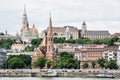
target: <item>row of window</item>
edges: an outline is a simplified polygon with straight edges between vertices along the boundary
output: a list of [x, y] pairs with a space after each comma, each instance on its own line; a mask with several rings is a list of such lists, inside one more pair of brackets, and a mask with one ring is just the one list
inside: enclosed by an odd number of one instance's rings
[[101, 38], [99, 39], [104, 38], [109, 37], [106, 35], [83, 35], [83, 37], [90, 38]]

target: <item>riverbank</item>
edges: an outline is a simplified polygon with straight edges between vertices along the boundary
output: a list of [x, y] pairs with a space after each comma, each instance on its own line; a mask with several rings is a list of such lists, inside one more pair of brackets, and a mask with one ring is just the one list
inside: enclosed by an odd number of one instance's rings
[[96, 69], [0, 69], [0, 77], [42, 77], [43, 75], [44, 74], [50, 72], [55, 72], [56, 73], [58, 77], [98, 77], [96, 76], [102, 74], [107, 73], [111, 74], [116, 78], [120, 78], [120, 70], [110, 70]]
[[0, 80], [118, 80], [120, 79], [116, 79], [112, 78], [114, 79], [104, 78], [83, 78], [77, 77], [79, 78], [73, 77], [54, 77], [50, 78], [46, 77], [48, 78], [44, 77], [45, 78], [41, 77], [0, 77]]

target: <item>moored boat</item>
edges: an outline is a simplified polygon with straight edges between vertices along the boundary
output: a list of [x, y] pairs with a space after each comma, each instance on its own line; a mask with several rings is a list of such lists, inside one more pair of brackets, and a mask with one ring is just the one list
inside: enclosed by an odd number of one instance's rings
[[113, 74], [109, 73], [104, 73], [96, 75], [97, 78], [114, 78]]
[[46, 71], [48, 72], [44, 72], [42, 75], [42, 77], [57, 77], [58, 76], [56, 71]]

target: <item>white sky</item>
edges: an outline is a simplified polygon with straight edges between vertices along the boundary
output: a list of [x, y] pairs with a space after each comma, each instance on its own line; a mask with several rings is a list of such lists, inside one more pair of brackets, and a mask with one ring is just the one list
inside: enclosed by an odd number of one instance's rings
[[109, 30], [111, 34], [112, 33], [116, 32], [120, 32], [120, 0], [0, 0], [0, 32], [5, 32], [6, 29], [9, 32], [7, 33], [14, 34], [18, 32], [16, 31], [20, 32], [20, 28], [22, 27], [22, 17], [24, 4], [26, 4], [26, 8], [29, 24], [31, 28], [32, 24], [35, 24], [39, 32], [47, 28], [49, 20], [49, 14], [50, 10], [52, 12], [52, 16], [53, 26], [63, 26], [68, 25], [75, 26], [79, 28], [81, 28], [81, 25], [83, 21], [86, 21], [87, 25], [87, 28], [91, 30], [95, 29], [100, 30]]

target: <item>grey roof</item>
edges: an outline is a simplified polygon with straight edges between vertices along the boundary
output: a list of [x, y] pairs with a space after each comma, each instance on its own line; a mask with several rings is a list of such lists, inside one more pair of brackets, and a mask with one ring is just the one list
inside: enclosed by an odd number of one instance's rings
[[85, 31], [85, 34], [94, 35], [101, 35], [102, 34], [106, 35], [110, 35], [109, 31], [105, 30], [89, 30]]

